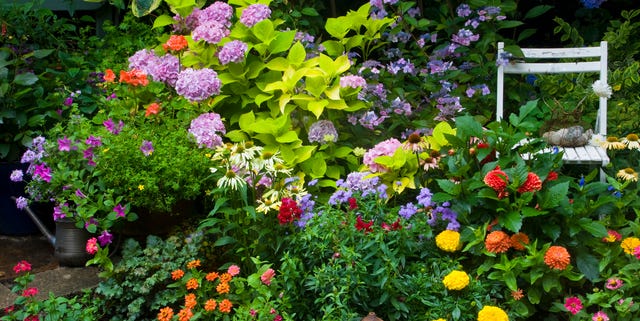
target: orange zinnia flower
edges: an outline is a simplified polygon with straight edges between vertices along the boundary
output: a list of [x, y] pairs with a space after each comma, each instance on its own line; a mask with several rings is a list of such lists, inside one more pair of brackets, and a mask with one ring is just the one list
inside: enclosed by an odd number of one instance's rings
[[528, 245], [530, 241], [527, 235], [523, 233], [519, 232], [511, 236], [511, 239], [510, 237], [512, 247], [516, 250], [521, 251], [525, 249], [525, 245]]
[[512, 245], [509, 235], [502, 231], [494, 231], [488, 234], [485, 240], [485, 246], [487, 250], [492, 253], [503, 253], [509, 250]]
[[215, 280], [217, 277], [218, 279], [219, 274], [216, 272], [211, 272], [209, 273], [205, 276], [205, 277], [207, 281], [211, 281], [211, 282]]
[[183, 277], [184, 275], [184, 271], [180, 269], [173, 271], [171, 274], [173, 280], [177, 280]]
[[180, 310], [178, 314], [179, 321], [186, 321], [190, 320], [193, 316], [193, 313], [191, 309], [185, 308], [181, 310]]
[[168, 307], [163, 307], [159, 312], [157, 316], [157, 319], [160, 321], [168, 321], [172, 319], [174, 314], [174, 312], [172, 308]]
[[[153, 115], [157, 115], [161, 109], [160, 105], [157, 103], [152, 103], [148, 106], [147, 107], [145, 113], [145, 117], [147, 117], [153, 114]], [[199, 265], [200, 260], [195, 260], [188, 263], [198, 262], [198, 265], [194, 267], [200, 266]], [[194, 268], [187, 265], [187, 268], [191, 269]]]
[[188, 280], [186, 284], [186, 288], [189, 290], [194, 290], [198, 288], [199, 287], [199, 283], [197, 279], [193, 278], [192, 278]]
[[518, 192], [520, 193], [531, 192], [539, 191], [540, 190], [542, 186], [542, 182], [538, 176], [535, 173], [529, 172], [526, 180], [523, 184], [523, 185], [518, 188]]
[[507, 186], [508, 178], [507, 174], [503, 171], [502, 171], [498, 165], [494, 170], [488, 172], [484, 178], [484, 183], [493, 189], [497, 192], [502, 192]]
[[188, 45], [187, 41], [185, 37], [181, 35], [171, 35], [170, 37], [165, 44], [162, 45], [163, 49], [166, 51], [170, 50], [179, 51], [187, 47]]
[[213, 311], [216, 309], [217, 303], [214, 299], [210, 299], [205, 302], [204, 309], [207, 311]]
[[103, 77], [104, 81], [109, 82], [114, 82], [116, 77], [115, 74], [112, 69], [106, 69]]
[[191, 293], [188, 293], [190, 294], [185, 295], [185, 308], [189, 309], [193, 309], [196, 305], [197, 303], [195, 294]]
[[219, 304], [219, 311], [224, 313], [228, 313], [231, 312], [232, 304], [230, 300], [226, 299], [223, 299]]
[[547, 251], [544, 256], [544, 260], [545, 264], [549, 266], [550, 268], [559, 270], [563, 270], [569, 265], [570, 261], [570, 255], [566, 248], [559, 246], [551, 246]]
[[224, 273], [220, 275], [220, 282], [226, 283], [227, 282], [231, 281], [232, 277], [231, 274], [227, 273]]
[[512, 291], [511, 294], [512, 298], [517, 301], [523, 298], [524, 297], [523, 290], [518, 288], [516, 291]]
[[230, 287], [228, 283], [226, 282], [220, 282], [216, 287], [216, 291], [220, 294], [222, 294], [229, 293]]

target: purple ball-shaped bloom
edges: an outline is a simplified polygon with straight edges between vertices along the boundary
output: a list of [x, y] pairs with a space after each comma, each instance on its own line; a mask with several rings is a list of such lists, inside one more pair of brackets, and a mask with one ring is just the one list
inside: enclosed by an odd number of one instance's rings
[[308, 135], [309, 142], [317, 142], [321, 144], [327, 143], [328, 141], [336, 142], [338, 138], [338, 134], [332, 122], [328, 120], [321, 120], [311, 124]]
[[217, 74], [214, 70], [206, 68], [198, 69], [188, 68], [179, 73], [175, 88], [177, 93], [191, 101], [196, 102], [204, 100], [220, 92], [221, 82], [218, 78]]
[[23, 176], [24, 174], [22, 170], [18, 169], [14, 170], [13, 170], [10, 175], [10, 180], [13, 182], [19, 182], [23, 181]]
[[212, 149], [218, 146], [222, 145], [222, 140], [218, 133], [226, 134], [226, 130], [220, 116], [216, 113], [211, 112], [202, 114], [193, 120], [190, 125], [189, 132], [196, 140], [199, 147], [206, 147]]
[[163, 82], [168, 84], [174, 86], [177, 80], [180, 68], [179, 58], [170, 54], [165, 54], [164, 56], [158, 57], [155, 61], [155, 65], [151, 66], [148, 66], [148, 73], [152, 78], [153, 80]]
[[254, 26], [255, 24], [265, 19], [269, 18], [271, 12], [270, 8], [266, 5], [262, 4], [254, 4], [247, 7], [242, 13], [240, 18], [240, 22], [244, 24], [245, 26], [250, 27]]
[[129, 69], [137, 69], [142, 71], [147, 74], [151, 74], [150, 71], [158, 63], [158, 58], [153, 51], [147, 49], [143, 49], [138, 51], [132, 56], [128, 58], [129, 64]]
[[227, 27], [231, 27], [231, 18], [233, 15], [233, 8], [225, 2], [217, 1], [206, 8], [198, 11], [197, 16], [198, 24], [201, 25], [207, 22], [211, 21], [215, 21], [222, 24]]
[[248, 48], [247, 44], [239, 40], [235, 40], [225, 44], [218, 53], [218, 57], [220, 64], [225, 65], [231, 62], [237, 63], [242, 62], [245, 58], [245, 54]]
[[205, 23], [201, 24], [193, 30], [192, 35], [193, 40], [196, 41], [203, 40], [208, 43], [213, 44], [219, 43], [222, 39], [230, 34], [230, 30], [221, 22], [217, 21], [206, 21]]

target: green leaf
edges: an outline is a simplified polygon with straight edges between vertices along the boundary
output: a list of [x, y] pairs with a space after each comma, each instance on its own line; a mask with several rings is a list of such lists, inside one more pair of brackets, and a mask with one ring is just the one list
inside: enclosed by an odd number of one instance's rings
[[287, 70], [290, 65], [289, 61], [283, 57], [276, 57], [267, 63], [266, 66], [268, 69], [278, 71], [283, 71]]
[[288, 55], [287, 56], [287, 60], [293, 65], [299, 65], [303, 63], [305, 58], [306, 58], [306, 52], [303, 45], [299, 42], [296, 42], [291, 48]]
[[276, 141], [280, 143], [290, 143], [295, 141], [299, 139], [295, 131], [289, 131], [284, 134], [277, 137], [276, 136]]
[[589, 280], [593, 282], [599, 278], [599, 260], [592, 255], [583, 251], [579, 251], [576, 256], [576, 263], [579, 270]]
[[139, 18], [144, 16], [150, 13], [160, 6], [163, 0], [132, 0], [131, 7], [133, 15]]
[[264, 43], [268, 44], [276, 37], [274, 34], [274, 29], [273, 22], [267, 19], [265, 19], [255, 24], [252, 28], [252, 32], [254, 36]]
[[154, 21], [152, 28], [160, 28], [169, 25], [171, 25], [176, 22], [175, 21], [171, 16], [167, 15], [159, 15]]
[[427, 137], [427, 139], [430, 145], [431, 149], [435, 150], [439, 150], [444, 146], [448, 145], [448, 141], [445, 134], [455, 135], [457, 129], [453, 129], [447, 122], [440, 122], [434, 127], [432, 135]]
[[307, 107], [309, 111], [311, 111], [318, 119], [322, 114], [323, 112], [325, 107], [330, 103], [326, 100], [321, 100], [319, 101], [313, 101], [309, 103]]
[[253, 111], [251, 111], [244, 114], [240, 115], [239, 120], [239, 124], [240, 128], [250, 133], [253, 132], [251, 129], [254, 125], [256, 120]]
[[236, 239], [230, 236], [223, 236], [215, 241], [214, 246], [218, 247], [230, 244], [236, 243]]
[[517, 282], [514, 274], [513, 271], [505, 271], [502, 276], [505, 283], [509, 289], [513, 291], [517, 291], [518, 289]]
[[545, 13], [553, 8], [553, 6], [549, 5], [538, 5], [529, 10], [525, 15], [523, 19], [529, 19], [537, 17], [544, 14]]
[[15, 83], [19, 85], [25, 86], [29, 86], [35, 84], [38, 80], [38, 78], [34, 73], [30, 72], [26, 72], [21, 74], [16, 75], [13, 81]]
[[296, 31], [285, 31], [283, 32], [279, 32], [276, 36], [269, 44], [269, 51], [273, 54], [283, 52], [290, 48], [291, 44], [292, 44], [295, 37]]
[[34, 57], [39, 59], [44, 58], [48, 56], [55, 51], [52, 49], [40, 49], [38, 50], [34, 50], [32, 54], [33, 54]]
[[522, 226], [522, 217], [519, 212], [513, 211], [508, 213], [504, 216], [501, 216], [499, 219], [500, 223], [506, 228], [513, 232], [519, 232]]
[[569, 186], [569, 182], [565, 182], [554, 185], [549, 188], [542, 191], [538, 194], [538, 200], [540, 208], [547, 209], [557, 207], [563, 199], [567, 197]]
[[582, 228], [583, 229], [588, 232], [595, 237], [598, 238], [606, 237], [608, 234], [607, 228], [601, 223], [598, 221], [594, 221], [590, 219], [586, 218], [583, 218], [579, 220], [579, 224]]

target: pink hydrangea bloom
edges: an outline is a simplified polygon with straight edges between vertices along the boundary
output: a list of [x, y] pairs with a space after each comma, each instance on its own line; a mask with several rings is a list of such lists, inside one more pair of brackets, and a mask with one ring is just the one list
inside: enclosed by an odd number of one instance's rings
[[257, 23], [265, 19], [269, 18], [271, 12], [270, 8], [266, 5], [262, 4], [254, 4], [247, 7], [242, 13], [239, 21], [248, 27], [252, 27]]
[[398, 148], [402, 146], [401, 142], [394, 138], [389, 139], [379, 143], [371, 149], [367, 151], [364, 155], [363, 163], [368, 166], [371, 172], [386, 172], [388, 169], [384, 166], [376, 163], [375, 159], [380, 156], [392, 156]]
[[189, 130], [189, 133], [196, 139], [196, 143], [201, 147], [206, 147], [212, 149], [218, 146], [222, 145], [222, 139], [217, 133], [226, 133], [226, 130], [222, 121], [219, 115], [213, 112], [211, 113], [205, 113], [192, 120]]
[[221, 82], [217, 74], [214, 70], [206, 68], [198, 69], [188, 68], [179, 73], [175, 88], [177, 93], [189, 100], [193, 102], [198, 102], [220, 93]]

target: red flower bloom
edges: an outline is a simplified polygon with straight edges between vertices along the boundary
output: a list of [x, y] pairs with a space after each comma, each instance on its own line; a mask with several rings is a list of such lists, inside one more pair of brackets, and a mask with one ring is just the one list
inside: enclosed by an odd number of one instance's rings
[[103, 77], [106, 82], [114, 82], [116, 77], [115, 74], [112, 69], [106, 69]]
[[370, 221], [366, 223], [363, 221], [361, 216], [359, 214], [357, 217], [355, 226], [358, 231], [364, 230], [366, 232], [371, 232], [372, 230], [373, 220]]
[[350, 197], [348, 200], [349, 206], [349, 210], [353, 210], [358, 208], [357, 201], [354, 197]]
[[402, 229], [402, 225], [400, 223], [400, 218], [398, 218], [395, 222], [390, 225], [385, 222], [382, 223], [381, 226], [384, 230], [389, 231], [393, 231]]
[[494, 170], [488, 172], [484, 178], [484, 183], [493, 189], [500, 194], [506, 189], [508, 181], [508, 177], [505, 172], [501, 170], [498, 165]]
[[547, 181], [553, 181], [558, 179], [558, 173], [554, 171], [552, 171], [546, 176], [548, 177], [544, 180]]
[[281, 205], [279, 210], [278, 219], [280, 224], [283, 225], [289, 223], [291, 223], [300, 218], [302, 211], [297, 205], [296, 201], [290, 198], [282, 198]]
[[131, 71], [127, 71], [121, 70], [120, 75], [119, 81], [127, 83], [133, 86], [147, 86], [149, 82], [146, 73], [140, 70], [136, 69], [132, 69]]
[[159, 104], [157, 103], [152, 103], [148, 106], [147, 107], [145, 113], [145, 117], [147, 117], [153, 114], [153, 115], [157, 115], [160, 112], [161, 108]]
[[166, 51], [172, 50], [177, 51], [179, 51], [187, 47], [188, 45], [187, 41], [185, 37], [181, 35], [171, 35], [170, 37], [165, 44], [162, 45], [163, 49]]
[[529, 172], [526, 180], [523, 184], [523, 185], [518, 188], [518, 192], [520, 193], [531, 192], [539, 191], [540, 190], [542, 186], [542, 182], [538, 176], [535, 173]]
[[559, 246], [551, 246], [547, 251], [544, 256], [544, 261], [546, 265], [553, 269], [560, 270], [564, 270], [569, 265], [570, 261], [570, 255], [566, 248]]
[[23, 260], [19, 262], [13, 267], [13, 271], [17, 274], [21, 273], [22, 272], [26, 272], [31, 271], [31, 264], [24, 260]]
[[24, 290], [23, 291], [22, 296], [25, 297], [32, 297], [38, 294], [38, 289], [34, 287], [31, 287]]

